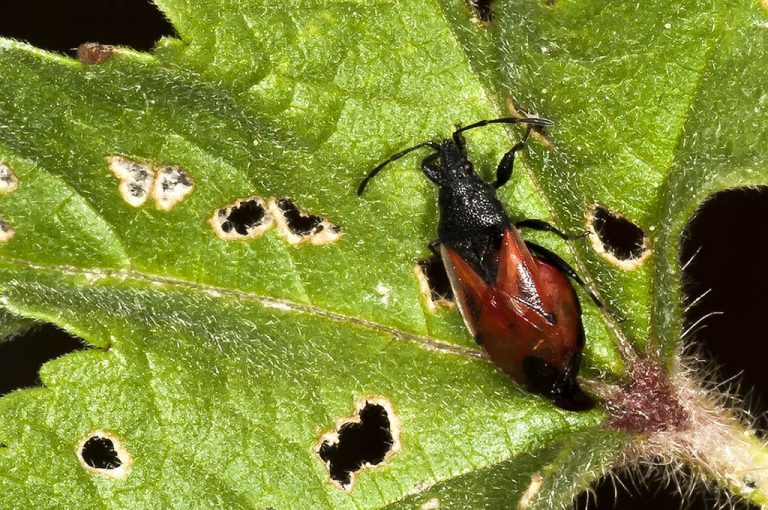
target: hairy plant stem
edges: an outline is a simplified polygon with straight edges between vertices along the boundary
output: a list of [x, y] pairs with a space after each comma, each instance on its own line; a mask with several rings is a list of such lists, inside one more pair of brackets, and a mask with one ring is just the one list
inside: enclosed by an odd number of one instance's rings
[[634, 433], [638, 437], [627, 449], [616, 468], [630, 468], [639, 465], [652, 465], [661, 467], [668, 478], [675, 481], [683, 495], [687, 493], [677, 476], [683, 466], [693, 474], [692, 482], [702, 482], [707, 485], [717, 484], [734, 494], [768, 509], [768, 446], [757, 437], [755, 428], [744, 423], [735, 416], [732, 397], [702, 382], [699, 374], [678, 359], [670, 374], [665, 372], [658, 360], [644, 357], [636, 363], [629, 378], [620, 385], [603, 388], [603, 396], [611, 416], [608, 426]]

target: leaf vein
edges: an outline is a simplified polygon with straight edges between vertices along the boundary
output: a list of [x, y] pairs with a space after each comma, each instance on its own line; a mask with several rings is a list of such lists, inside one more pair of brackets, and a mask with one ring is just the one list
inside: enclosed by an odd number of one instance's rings
[[317, 306], [264, 296], [254, 292], [224, 287], [142, 272], [132, 269], [87, 269], [66, 265], [38, 263], [16, 258], [0, 255], [0, 262], [33, 270], [52, 272], [58, 272], [64, 277], [81, 277], [91, 282], [109, 278], [128, 280], [153, 286], [168, 286], [188, 290], [216, 298], [225, 296], [238, 299], [256, 302], [267, 308], [309, 314], [340, 322], [350, 323], [372, 331], [392, 336], [396, 339], [410, 342], [426, 350], [443, 354], [454, 354], [477, 360], [490, 362], [485, 354], [480, 350], [460, 346], [441, 340], [407, 332], [367, 319], [348, 315]]

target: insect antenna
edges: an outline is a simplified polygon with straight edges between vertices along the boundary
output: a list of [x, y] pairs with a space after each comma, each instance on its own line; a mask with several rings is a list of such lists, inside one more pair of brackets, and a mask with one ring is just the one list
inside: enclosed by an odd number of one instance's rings
[[403, 150], [393, 155], [378, 165], [363, 179], [358, 187], [357, 192], [358, 196], [362, 195], [369, 181], [374, 177], [387, 165], [413, 151], [426, 146], [438, 151], [441, 147], [435, 142], [429, 140]]
[[504, 117], [500, 118], [487, 120], [482, 120], [466, 126], [458, 128], [454, 133], [454, 137], [465, 131], [495, 123], [501, 123], [512, 124], [521, 123], [538, 126], [550, 126], [554, 124], [551, 120], [542, 118], [532, 117], [519, 118], [513, 117]]

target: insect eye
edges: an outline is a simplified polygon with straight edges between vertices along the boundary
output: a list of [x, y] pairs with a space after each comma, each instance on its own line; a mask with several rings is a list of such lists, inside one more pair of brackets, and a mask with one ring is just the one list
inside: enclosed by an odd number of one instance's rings
[[462, 169], [464, 173], [471, 173], [473, 169], [473, 167], [471, 163], [470, 162], [466, 162], [462, 164]]

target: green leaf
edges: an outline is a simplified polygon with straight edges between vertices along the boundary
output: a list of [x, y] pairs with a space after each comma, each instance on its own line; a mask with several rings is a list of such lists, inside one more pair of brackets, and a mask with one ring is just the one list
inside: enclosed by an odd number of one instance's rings
[[35, 321], [13, 315], [4, 310], [0, 310], [0, 343], [14, 337], [14, 336], [24, 332], [35, 326], [36, 322]]
[[[16, 233], [0, 246], [0, 302], [11, 316], [52, 322], [85, 339], [94, 348], [51, 361], [42, 368], [43, 387], [13, 392], [0, 401], [0, 505], [4, 508], [417, 508], [436, 499], [442, 508], [508, 508], [529, 494], [532, 477], [542, 477], [530, 508], [561, 506], [619, 460], [640, 436], [606, 427], [609, 405], [584, 414], [563, 411], [502, 377], [469, 337], [455, 309], [428, 310], [414, 274], [415, 261], [428, 255], [437, 215], [434, 187], [418, 173], [418, 156], [403, 158], [378, 177], [361, 200], [354, 188], [371, 167], [402, 147], [451, 133], [454, 124], [509, 114], [508, 105], [555, 120], [555, 127], [531, 140], [512, 181], [499, 192], [514, 218], [545, 218], [567, 231], [582, 230], [590, 207], [597, 203], [641, 226], [654, 254], [631, 272], [609, 262], [587, 242], [565, 244], [542, 235], [530, 236], [568, 259], [602, 298], [627, 319], [620, 324], [582, 297], [587, 343], [582, 373], [591, 389], [613, 387], [632, 370], [636, 353], [660, 352], [671, 367], [680, 335], [679, 233], [702, 200], [721, 188], [768, 183], [765, 148], [766, 11], [755, 2], [649, 3], [519, 1], [494, 3], [495, 21], [479, 24], [465, 1], [371, 4], [347, 2], [205, 2], [158, 0], [182, 39], [163, 39], [152, 55], [117, 48], [107, 61], [91, 66], [10, 40], [0, 40], [0, 160], [18, 177], [19, 188], [0, 197], [0, 216]], [[388, 402], [400, 445], [382, 464], [358, 471], [349, 492], [332, 483], [317, 450], [323, 437], [365, 400]], [[277, 228], [249, 240], [221, 240], [207, 222], [218, 210], [247, 197], [288, 197], [300, 208], [342, 227], [342, 238], [325, 246], [290, 245]], [[168, 211], [151, 198], [137, 208], [124, 201], [107, 158], [117, 156], [155, 168], [177, 165], [192, 179], [194, 190]], [[80, 462], [79, 447], [96, 432], [110, 436], [130, 470], [124, 478], [95, 473]], [[490, 180], [497, 161], [521, 133], [490, 127], [467, 137], [477, 171]], [[708, 475], [740, 490], [720, 469]], [[748, 496], [759, 502], [764, 487]]]

